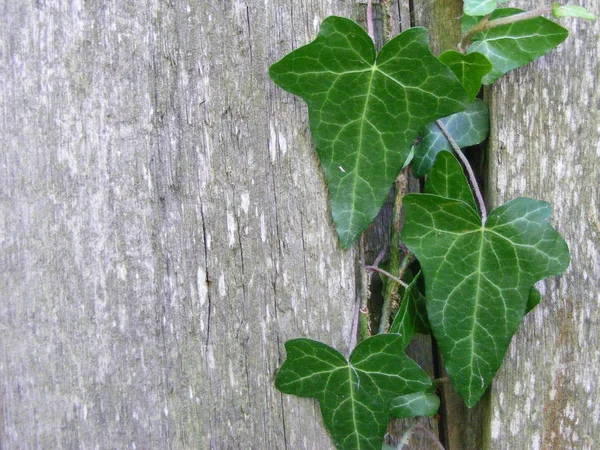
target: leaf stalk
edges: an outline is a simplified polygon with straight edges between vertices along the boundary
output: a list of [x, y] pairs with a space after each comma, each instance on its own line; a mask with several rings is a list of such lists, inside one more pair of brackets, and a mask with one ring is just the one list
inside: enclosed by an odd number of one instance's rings
[[399, 284], [406, 288], [408, 288], [409, 285], [399, 278], [393, 275], [385, 270], [375, 266], [365, 266], [366, 271], [374, 271], [382, 274]]
[[463, 164], [468, 175], [469, 180], [477, 201], [482, 219], [482, 223], [485, 224], [487, 217], [487, 212], [484, 200], [475, 175], [468, 160], [447, 129], [441, 120], [436, 120], [436, 124], [440, 129]]
[[461, 53], [465, 53], [467, 48], [472, 42], [473, 36], [477, 34], [499, 26], [506, 25], [543, 16], [544, 15], [552, 13], [552, 6], [543, 6], [533, 10], [520, 13], [492, 20], [489, 20], [490, 15], [485, 16], [482, 20], [470, 29], [465, 35], [458, 46], [458, 48]]

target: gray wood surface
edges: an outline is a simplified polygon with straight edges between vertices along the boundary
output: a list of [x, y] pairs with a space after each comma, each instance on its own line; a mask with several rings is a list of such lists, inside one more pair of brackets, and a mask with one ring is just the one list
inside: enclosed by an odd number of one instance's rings
[[[527, 196], [550, 201], [554, 210], [551, 222], [563, 235], [569, 244], [572, 257], [571, 265], [565, 275], [541, 283], [542, 302], [525, 320], [521, 330], [513, 340], [505, 361], [491, 390], [485, 448], [497, 450], [530, 449], [570, 449], [593, 450], [600, 448], [600, 366], [599, 362], [600, 334], [600, 214], [598, 210], [600, 174], [600, 22], [563, 20], [571, 35], [556, 51], [531, 65], [510, 73], [485, 93], [492, 110], [492, 133], [490, 142], [488, 172], [488, 198], [491, 204], [497, 205], [519, 196]], [[600, 16], [600, 4], [595, 0], [577, 1]], [[539, 0], [519, 0], [516, 4], [525, 8], [538, 6]]]
[[321, 340], [347, 352], [355, 300], [355, 251], [342, 252], [332, 229], [324, 182], [308, 136], [306, 106], [268, 81], [267, 67], [293, 48], [314, 38], [321, 20], [329, 14], [352, 16], [353, 2], [337, 0], [226, 1], [2, 1], [0, 20], [0, 437], [1, 449], [332, 449], [315, 402], [279, 394], [271, 382], [284, 357], [283, 343], [290, 338], [304, 336]]
[[[0, 5], [0, 428], [0, 449], [326, 449], [333, 448], [314, 401], [278, 394], [272, 383], [284, 356], [283, 342], [299, 336], [322, 340], [344, 352], [349, 351], [351, 323], [361, 278], [357, 251], [341, 251], [332, 227], [324, 182], [310, 142], [305, 104], [268, 81], [268, 65], [314, 37], [323, 18], [331, 14], [359, 18], [365, 6], [344, 0], [148, 1], [26, 1]], [[598, 211], [600, 94], [599, 22], [564, 21], [572, 35], [555, 53], [526, 68], [512, 72], [485, 93], [493, 111], [486, 198], [495, 206], [520, 194], [548, 200], [555, 206], [552, 222], [567, 239], [573, 258], [568, 274], [542, 284], [543, 303], [527, 317], [489, 394], [484, 429], [485, 449], [595, 449], [600, 446], [599, 363], [600, 215]], [[453, 0], [413, 2], [416, 23], [440, 30], [434, 18], [456, 6]], [[411, 1], [389, 2], [380, 33], [394, 33], [407, 26]], [[457, 437], [445, 436], [453, 450], [474, 436], [465, 430], [465, 416], [455, 411], [446, 424]], [[410, 448], [425, 448], [427, 439], [417, 435]], [[596, 0], [581, 1], [600, 16]], [[525, 9], [539, 5], [535, 0], [518, 0]], [[433, 39], [432, 46], [437, 54], [447, 45]]]

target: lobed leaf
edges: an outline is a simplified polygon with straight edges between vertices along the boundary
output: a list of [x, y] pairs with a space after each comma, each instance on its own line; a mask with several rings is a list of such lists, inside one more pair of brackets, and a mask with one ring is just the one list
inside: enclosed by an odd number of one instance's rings
[[[440, 120], [460, 148], [479, 144], [487, 138], [489, 131], [489, 113], [487, 105], [481, 100], [477, 99], [463, 111]], [[416, 177], [422, 177], [429, 172], [438, 154], [442, 151], [452, 151], [452, 147], [436, 123], [432, 122], [426, 125], [421, 132], [422, 138], [420, 143], [416, 146], [411, 168], [412, 174]]]
[[[524, 65], [544, 55], [556, 47], [567, 38], [568, 31], [564, 28], [550, 20], [540, 17], [525, 20], [495, 27], [473, 35], [473, 42], [467, 49], [468, 54], [478, 52], [486, 56], [493, 66], [492, 70], [483, 78], [483, 85], [490, 85], [508, 71]], [[523, 12], [522, 10], [514, 8], [497, 9], [490, 17], [490, 21]]]
[[[426, 193], [459, 200], [463, 201], [477, 212], [477, 207], [468, 181], [458, 160], [449, 152], [443, 151], [438, 154], [434, 165], [427, 179], [424, 191]], [[526, 309], [526, 314], [536, 307], [541, 300], [541, 293], [534, 287], [531, 288]]]
[[511, 339], [518, 328], [526, 309], [531, 289], [538, 280], [563, 272], [569, 264], [569, 255], [566, 243], [548, 223], [551, 208], [548, 203], [526, 198], [518, 198], [494, 210], [484, 226], [472, 207], [461, 201], [428, 194], [408, 194], [404, 199], [406, 218], [402, 241], [418, 258], [425, 277], [428, 318], [444, 359], [449, 374], [457, 390], [469, 407], [473, 406], [483, 393], [500, 366]]
[[311, 134], [329, 187], [332, 214], [341, 243], [346, 249], [355, 241], [377, 215], [397, 175], [401, 169], [421, 128], [427, 123], [462, 110], [468, 105], [468, 98], [462, 86], [451, 71], [430, 53], [428, 46], [428, 36], [425, 29], [415, 28], [405, 31], [387, 43], [377, 56], [372, 41], [366, 32], [353, 21], [338, 17], [329, 17], [323, 21], [317, 38], [311, 43], [292, 52], [271, 66], [269, 73], [274, 82], [287, 91], [303, 98], [308, 105]]
[[322, 343], [307, 339], [298, 339], [285, 342], [287, 358], [277, 374], [275, 385], [282, 392], [315, 399], [319, 402], [324, 422], [339, 450], [380, 450], [387, 428], [390, 401], [397, 397], [418, 392], [433, 392], [433, 383], [424, 371], [412, 360], [403, 353], [403, 338], [396, 334], [380, 334], [362, 341], [351, 354], [349, 362], [336, 350]]
[[566, 241], [548, 224], [551, 208], [546, 202], [525, 198], [518, 198], [494, 209], [484, 225], [474, 207], [472, 196], [465, 193], [468, 186], [466, 179], [457, 175], [458, 161], [446, 152], [439, 154], [426, 187], [426, 194], [409, 194], [404, 197], [405, 223], [402, 235], [403, 242], [418, 258], [425, 278], [427, 311], [431, 329], [437, 341], [453, 384], [468, 406], [473, 406], [484, 392], [501, 364], [511, 339], [517, 330], [524, 315], [539, 302], [540, 294], [533, 286], [538, 280], [561, 273], [567, 268], [570, 258]]

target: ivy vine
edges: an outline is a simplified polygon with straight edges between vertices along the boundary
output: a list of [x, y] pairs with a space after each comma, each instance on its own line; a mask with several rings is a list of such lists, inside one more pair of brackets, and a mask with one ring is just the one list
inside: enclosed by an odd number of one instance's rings
[[[454, 387], [470, 408], [479, 400], [499, 369], [511, 339], [525, 316], [542, 298], [534, 286], [537, 281], [562, 273], [570, 263], [568, 245], [549, 223], [551, 205], [531, 198], [516, 198], [488, 213], [473, 173], [460, 148], [483, 143], [489, 132], [487, 105], [477, 97], [482, 85], [489, 85], [507, 72], [545, 55], [568, 37], [567, 29], [541, 16], [595, 18], [582, 7], [558, 5], [527, 12], [513, 8], [496, 8], [500, 0], [465, 0], [462, 22], [463, 38], [456, 51], [448, 51], [437, 57], [430, 52], [425, 28], [408, 29], [388, 42], [377, 55], [372, 39], [356, 22], [336, 16], [325, 18], [314, 41], [290, 53], [269, 68], [274, 83], [305, 100], [308, 106], [311, 134], [328, 186], [333, 219], [342, 247], [349, 248], [376, 217], [392, 186], [402, 180], [409, 168], [416, 177], [427, 176], [424, 193], [398, 195], [395, 207], [396, 218], [403, 207], [404, 223], [395, 222], [388, 269], [379, 268], [379, 262], [368, 268], [385, 274], [386, 300], [402, 293], [398, 308], [384, 304], [379, 333], [370, 337], [366, 308], [361, 309], [360, 341], [347, 359], [339, 351], [311, 339], [296, 339], [285, 342], [287, 356], [274, 381], [280, 392], [316, 399], [320, 405], [323, 421], [338, 449], [382, 449], [389, 419], [435, 415], [440, 405], [433, 380], [404, 352], [416, 333], [433, 333]], [[421, 270], [412, 276], [415, 266]]]

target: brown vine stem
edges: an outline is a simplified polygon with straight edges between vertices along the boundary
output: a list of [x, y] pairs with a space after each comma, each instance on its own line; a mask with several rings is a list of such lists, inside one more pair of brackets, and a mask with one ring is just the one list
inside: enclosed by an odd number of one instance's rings
[[414, 420], [413, 422], [401, 438], [397, 446], [397, 450], [403, 450], [408, 444], [414, 433], [418, 423], [418, 420]]
[[438, 437], [428, 429], [420, 423], [418, 423], [416, 427], [416, 428], [430, 438], [431, 442], [433, 442], [438, 449], [441, 450], [445, 450]]
[[375, 266], [365, 266], [366, 271], [375, 271], [380, 273], [386, 276], [392, 280], [406, 288], [408, 288], [409, 285], [399, 278], [386, 271], [385, 270]]
[[434, 380], [434, 382], [437, 388], [442, 387], [449, 384], [450, 383], [450, 379], [447, 377], [442, 377]]
[[[389, 248], [390, 252], [389, 264], [388, 268], [390, 273], [394, 275], [397, 279], [402, 279], [407, 268], [411, 261], [411, 255], [407, 250], [401, 262], [399, 245], [402, 226], [402, 206], [403, 198], [408, 189], [408, 169], [404, 168], [399, 174], [394, 184], [395, 196], [392, 217], [392, 224]], [[383, 302], [381, 310], [379, 329], [379, 333], [387, 333], [392, 310], [392, 304], [398, 300], [398, 289], [400, 284], [391, 280], [386, 286], [383, 292]], [[379, 264], [373, 264], [375, 267]]]
[[463, 54], [471, 43], [472, 37], [476, 34], [499, 26], [511, 24], [517, 22], [536, 18], [552, 12], [552, 6], [543, 6], [534, 10], [516, 14], [492, 20], [489, 20], [489, 15], [485, 17], [467, 32], [461, 41], [458, 47]]
[[436, 448], [441, 450], [445, 450], [438, 437], [423, 425], [422, 420], [416, 419], [405, 432], [398, 444], [397, 450], [402, 450], [407, 447], [409, 442], [415, 433], [420, 432], [424, 434], [435, 444]]
[[[367, 303], [370, 293], [369, 277], [367, 275], [366, 271], [360, 271], [361, 278], [360, 286], [358, 290], [358, 296], [354, 313], [349, 348], [349, 354], [353, 351], [359, 341], [367, 337], [362, 335], [362, 331], [361, 326], [364, 322], [364, 316], [368, 314], [368, 308]], [[364, 234], [359, 240], [358, 259], [357, 264], [361, 267], [365, 266], [364, 254]]]
[[487, 212], [481, 191], [480, 189], [475, 175], [468, 160], [444, 125], [440, 120], [436, 120], [436, 123], [463, 164], [468, 174], [469, 180], [478, 203], [482, 219], [482, 223], [485, 224], [487, 217]]

